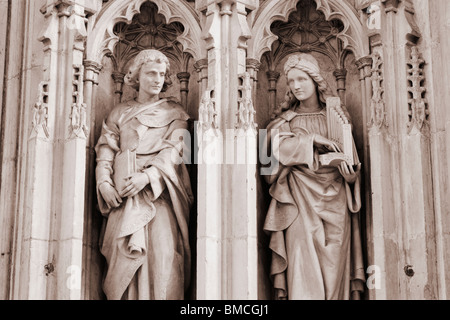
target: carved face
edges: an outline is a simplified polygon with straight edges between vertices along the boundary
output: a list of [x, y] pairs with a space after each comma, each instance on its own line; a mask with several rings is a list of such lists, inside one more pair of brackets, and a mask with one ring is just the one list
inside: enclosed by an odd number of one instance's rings
[[298, 69], [294, 68], [288, 72], [287, 77], [288, 84], [291, 91], [294, 95], [299, 101], [303, 101], [307, 100], [315, 94], [316, 94], [316, 84], [307, 73]]
[[145, 64], [141, 68], [139, 75], [139, 88], [140, 94], [144, 94], [149, 97], [153, 97], [159, 95], [163, 87], [166, 73], [166, 63], [150, 62]]

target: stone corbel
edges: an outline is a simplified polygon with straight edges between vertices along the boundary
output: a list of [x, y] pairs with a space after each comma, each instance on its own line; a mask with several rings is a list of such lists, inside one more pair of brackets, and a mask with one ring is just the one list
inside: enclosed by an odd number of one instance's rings
[[392, 12], [397, 13], [399, 4], [401, 0], [381, 0], [385, 7], [385, 12], [387, 13]]

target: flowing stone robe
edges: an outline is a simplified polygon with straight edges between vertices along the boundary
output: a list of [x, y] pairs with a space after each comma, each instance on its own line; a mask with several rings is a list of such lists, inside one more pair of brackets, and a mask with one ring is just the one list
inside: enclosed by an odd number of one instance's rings
[[[133, 101], [119, 105], [111, 113], [103, 124], [102, 134], [96, 146], [97, 160], [96, 176], [99, 208], [103, 216], [108, 217], [101, 243], [101, 253], [105, 256], [107, 264], [103, 285], [104, 291], [108, 299], [170, 300], [183, 299], [190, 280], [190, 267], [191, 261], [188, 232], [189, 212], [193, 202], [193, 197], [187, 169], [180, 156], [183, 148], [183, 142], [180, 138], [186, 130], [189, 117], [179, 104], [163, 99], [153, 104], [143, 105]], [[136, 171], [147, 173], [150, 183], [135, 196], [125, 199], [119, 208], [109, 209], [98, 189], [101, 183], [107, 182], [114, 186], [113, 177], [113, 163], [115, 156], [128, 149], [136, 152]]]
[[279, 167], [266, 178], [271, 186], [269, 191], [272, 197], [265, 223], [264, 229], [270, 236], [270, 248], [272, 252], [271, 274], [276, 294], [276, 299], [312, 299], [317, 300], [328, 299], [350, 299], [352, 291], [363, 291], [364, 272], [359, 228], [360, 192], [359, 177], [351, 187], [340, 174], [337, 168], [319, 166], [319, 153], [326, 152], [315, 147], [313, 143], [313, 134], [319, 134], [327, 138], [326, 108], [317, 113], [299, 113], [292, 109], [285, 112], [268, 125], [268, 132], [273, 129], [279, 130], [279, 143], [270, 146], [270, 135], [267, 145], [279, 162]]

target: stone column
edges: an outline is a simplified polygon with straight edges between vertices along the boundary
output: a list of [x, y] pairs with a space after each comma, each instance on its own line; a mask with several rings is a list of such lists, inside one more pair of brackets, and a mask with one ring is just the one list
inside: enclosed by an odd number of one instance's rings
[[[365, 232], [367, 243], [367, 247], [368, 265], [373, 265], [374, 248], [373, 243], [373, 239], [374, 235], [372, 231], [372, 204], [370, 172], [371, 164], [369, 142], [369, 126], [367, 122], [363, 122], [364, 148], [363, 153], [364, 161], [362, 170], [363, 172], [362, 177], [365, 193], [364, 201], [366, 224], [361, 226], [367, 231]], [[369, 119], [370, 105], [372, 94], [372, 86], [371, 81], [373, 58], [370, 56], [359, 58], [356, 62], [360, 75], [359, 79], [361, 87], [361, 96], [363, 115], [362, 119]], [[371, 294], [378, 290], [369, 290], [369, 297], [372, 298]]]
[[[219, 111], [222, 107], [222, 89], [221, 80], [222, 76], [221, 35], [222, 22], [219, 5], [213, 1], [204, 2], [196, 1], [196, 9], [205, 13], [205, 24], [204, 37], [208, 56], [207, 61], [202, 60], [197, 62], [200, 70], [201, 87], [205, 89], [201, 94], [201, 101], [199, 111], [199, 119], [196, 129], [196, 145], [199, 149], [194, 153], [195, 161], [198, 165], [198, 180], [197, 201], [198, 205], [197, 246], [197, 300], [220, 300], [222, 296], [222, 211], [221, 172], [221, 157], [222, 137], [220, 131], [221, 125]], [[203, 76], [207, 71], [207, 78]]]
[[253, 93], [252, 98], [253, 101], [256, 101], [257, 86], [258, 81], [258, 77], [257, 77], [261, 63], [256, 59], [247, 58], [247, 71], [249, 74]]
[[123, 89], [125, 73], [118, 71], [116, 71], [112, 73], [112, 77], [114, 81], [115, 87], [115, 104], [117, 105], [121, 103], [123, 93]]
[[[208, 59], [202, 59], [195, 62], [194, 67], [198, 75], [198, 79], [197, 81], [199, 84], [199, 92], [202, 93], [206, 91], [207, 90], [208, 82]], [[201, 102], [202, 97], [200, 93], [199, 98], [200, 96], [200, 101], [198, 102]]]
[[187, 110], [187, 102], [189, 89], [189, 85], [190, 73], [186, 72], [181, 72], [177, 74], [177, 78], [179, 79], [180, 83], [180, 87], [181, 105], [185, 108], [183, 109]]
[[0, 5], [0, 27], [3, 31], [0, 40], [0, 58], [2, 62], [0, 68], [0, 86], [2, 90], [0, 98], [0, 231], [0, 300], [6, 300], [13, 298], [14, 272], [15, 258], [21, 255], [16, 250], [18, 246], [15, 240], [18, 230], [17, 221], [23, 217], [19, 200], [21, 195], [19, 190], [24, 188], [22, 169], [24, 165], [26, 152], [26, 141], [28, 137], [28, 127], [24, 127], [24, 123], [29, 115], [29, 106], [34, 103], [35, 96], [31, 94], [25, 85], [30, 82], [31, 64], [30, 46], [34, 42], [32, 26], [35, 22], [33, 9], [36, 10], [35, 4], [24, 1], [2, 1]]
[[337, 92], [341, 100], [344, 105], [346, 104], [346, 97], [345, 93], [346, 89], [346, 80], [347, 70], [345, 69], [336, 69], [333, 73], [336, 79], [337, 85]]
[[[435, 256], [435, 238], [431, 173], [429, 129], [427, 121], [427, 104], [422, 94], [418, 95], [416, 90], [423, 91], [421, 74], [423, 66], [420, 56], [414, 49], [420, 36], [414, 17], [414, 9], [410, 1], [383, 1], [381, 20], [381, 33], [382, 47], [384, 99], [388, 129], [381, 132], [375, 127], [370, 132], [370, 141], [372, 196], [373, 211], [372, 218], [375, 254], [373, 263], [380, 268], [382, 289], [376, 293], [378, 299], [433, 299], [437, 296], [436, 279], [436, 262], [431, 257]], [[376, 100], [372, 106], [377, 107]]]
[[81, 299], [82, 248], [84, 205], [87, 125], [84, 97], [84, 68], [83, 64], [84, 44], [87, 35], [86, 24], [86, 16], [95, 13], [96, 3], [88, 8], [84, 0], [81, 5], [76, 1], [49, 1], [41, 10], [46, 20], [46, 27], [40, 41], [44, 43], [44, 75], [40, 87], [39, 98], [33, 109], [32, 130], [28, 145], [27, 184], [24, 191], [24, 219], [19, 222], [19, 229], [16, 261], [14, 299]]
[[422, 14], [421, 24], [423, 28], [422, 33], [425, 39], [430, 41], [423, 41], [421, 48], [424, 59], [427, 63], [424, 71], [427, 87], [427, 100], [432, 112], [429, 119], [431, 140], [431, 152], [434, 205], [436, 232], [436, 254], [438, 279], [437, 280], [439, 299], [446, 300], [450, 298], [450, 250], [450, 204], [448, 198], [450, 179], [450, 112], [448, 105], [450, 98], [450, 92], [447, 87], [450, 82], [450, 66], [448, 54], [450, 47], [449, 31], [450, 1], [437, 0], [417, 3], [416, 12]]
[[269, 94], [269, 103], [270, 109], [272, 112], [276, 109], [277, 105], [277, 95], [276, 97], [277, 91], [277, 83], [280, 76], [280, 73], [276, 71], [270, 70], [266, 73], [269, 83], [269, 90], [268, 88]]
[[[204, 13], [206, 9], [205, 39], [208, 52], [208, 89], [203, 97], [199, 114], [198, 140], [200, 139], [199, 154], [203, 161], [199, 164], [197, 261], [197, 299], [257, 299], [257, 253], [256, 230], [256, 160], [253, 166], [246, 161], [256, 155], [256, 133], [247, 127], [240, 125], [240, 118], [236, 114], [253, 115], [248, 103], [240, 104], [240, 99], [251, 100], [251, 93], [244, 92], [243, 77], [249, 81], [249, 77], [244, 75], [246, 71], [246, 42], [250, 36], [246, 18], [247, 10], [255, 10], [257, 2], [233, 0], [215, 1], [206, 0], [196, 2], [197, 9]], [[235, 163], [239, 159], [244, 159], [242, 164]], [[242, 145], [249, 147], [241, 150]], [[205, 160], [213, 160], [206, 164]]]
[[103, 270], [98, 270], [101, 265], [100, 260], [100, 254], [98, 241], [101, 228], [102, 217], [95, 209], [96, 194], [95, 167], [96, 163], [95, 144], [95, 118], [96, 92], [99, 84], [98, 79], [102, 66], [95, 62], [84, 60], [85, 69], [84, 84], [84, 97], [87, 107], [87, 122], [90, 130], [89, 131], [86, 148], [86, 167], [85, 190], [85, 203], [83, 245], [83, 263], [82, 290], [81, 294], [83, 300], [95, 300], [100, 298], [98, 292], [101, 291], [98, 275], [102, 274]]

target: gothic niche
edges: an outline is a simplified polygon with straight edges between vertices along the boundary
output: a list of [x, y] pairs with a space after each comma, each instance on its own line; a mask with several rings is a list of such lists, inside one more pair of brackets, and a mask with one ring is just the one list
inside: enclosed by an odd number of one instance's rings
[[[342, 41], [336, 37], [344, 28], [342, 21], [338, 20], [327, 21], [324, 14], [316, 9], [316, 2], [312, 0], [301, 0], [297, 3], [296, 10], [291, 13], [286, 21], [274, 21], [271, 26], [271, 30], [278, 38], [272, 45], [272, 50], [263, 54], [258, 78], [257, 111], [257, 122], [260, 128], [265, 128], [276, 109], [283, 101], [287, 86], [283, 73], [283, 66], [289, 55], [296, 52], [303, 52], [312, 54], [319, 62], [323, 74], [329, 85], [347, 106], [351, 116], [355, 132], [363, 132], [359, 75], [353, 53], [343, 48]], [[356, 141], [357, 146], [362, 148], [363, 140]]]
[[[95, 116], [95, 125], [93, 125], [93, 146], [98, 140], [102, 126], [102, 122], [116, 105], [136, 97], [136, 91], [124, 84], [124, 77], [130, 63], [139, 52], [146, 49], [156, 49], [162, 52], [169, 58], [171, 66], [170, 78], [173, 85], [160, 97], [171, 97], [179, 101], [189, 114], [192, 122], [198, 118], [199, 90], [194, 67], [194, 60], [190, 54], [183, 51], [183, 45], [176, 39], [186, 30], [181, 22], [166, 23], [166, 19], [163, 15], [158, 13], [158, 8], [155, 3], [148, 1], [142, 4], [139, 13], [135, 15], [130, 23], [120, 22], [115, 25], [113, 30], [119, 39], [113, 51], [102, 58], [102, 68], [98, 78], [98, 86], [95, 99], [95, 108], [92, 109]], [[89, 230], [86, 235], [85, 266], [85, 274], [84, 279], [87, 288], [84, 298], [95, 300], [104, 298], [101, 288], [104, 260], [99, 251], [98, 240], [101, 234], [102, 218], [95, 205], [96, 201], [92, 201], [86, 213], [86, 224], [85, 229]], [[195, 228], [190, 229], [192, 261], [195, 263]], [[196, 168], [194, 164], [189, 167], [193, 191], [196, 190]], [[186, 297], [195, 298], [195, 272], [192, 271], [191, 287]], [[95, 168], [95, 155], [92, 149], [89, 163], [92, 173]], [[191, 214], [190, 226], [196, 226], [196, 209]], [[89, 185], [95, 185], [95, 181], [88, 181]], [[195, 271], [195, 264], [191, 269]], [[192, 207], [196, 208], [196, 204]]]
[[[342, 41], [338, 39], [337, 35], [345, 30], [344, 23], [338, 19], [327, 21], [323, 13], [317, 10], [316, 2], [312, 0], [299, 0], [296, 9], [290, 13], [286, 21], [275, 20], [271, 25], [271, 32], [279, 38], [272, 43], [271, 51], [265, 52], [261, 58], [261, 64], [258, 76], [258, 85], [256, 97], [256, 121], [259, 128], [266, 128], [277, 109], [284, 100], [287, 89], [287, 84], [284, 74], [283, 67], [289, 56], [294, 53], [302, 52], [311, 54], [318, 60], [322, 75], [326, 80], [334, 93], [345, 103], [350, 114], [353, 127], [353, 135], [360, 160], [364, 164], [363, 118], [362, 101], [359, 74], [353, 52], [345, 49]], [[262, 180], [263, 195], [259, 197], [259, 204], [262, 210], [260, 214], [265, 215], [268, 204], [266, 199], [270, 198], [268, 191], [268, 185]], [[365, 225], [364, 215], [365, 209], [365, 203], [362, 204], [360, 226]], [[365, 192], [363, 186], [361, 193]], [[361, 238], [365, 239], [364, 233]]]
[[110, 57], [113, 63], [114, 67], [113, 77], [115, 85], [115, 92], [117, 101], [125, 101], [133, 97], [134, 93], [123, 85], [123, 79], [128, 67], [129, 62], [141, 51], [147, 49], [156, 49], [164, 53], [170, 59], [171, 65], [171, 79], [173, 84], [165, 95], [176, 97], [185, 108], [188, 109], [188, 95], [191, 72], [190, 65], [193, 64], [191, 54], [183, 52], [182, 44], [176, 39], [184, 32], [184, 26], [178, 22], [167, 24], [164, 16], [158, 13], [158, 7], [153, 3], [148, 1], [143, 4], [141, 8], [141, 12], [134, 17], [132, 23], [128, 24], [124, 22], [118, 23], [114, 28], [114, 33], [119, 37], [119, 41], [116, 46], [115, 51]]

